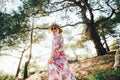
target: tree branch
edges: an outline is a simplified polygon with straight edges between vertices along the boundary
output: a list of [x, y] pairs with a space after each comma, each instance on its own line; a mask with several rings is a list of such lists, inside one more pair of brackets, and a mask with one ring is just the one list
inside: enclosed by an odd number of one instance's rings
[[81, 0], [78, 1], [74, 0], [65, 0], [71, 2], [72, 2], [77, 6], [81, 7], [82, 9]]
[[33, 30], [36, 29], [43, 30], [47, 30], [49, 28], [47, 27], [37, 27], [33, 28]]
[[112, 11], [110, 16], [107, 17], [102, 19], [95, 22], [95, 26], [96, 26], [102, 22], [103, 22], [111, 18], [115, 12], [115, 11], [109, 4], [109, 0], [104, 3], [108, 4], [106, 5], [110, 7]]
[[[63, 5], [63, 7], [53, 11], [51, 10], [51, 11], [45, 11], [45, 10], [44, 11], [38, 10], [34, 14], [34, 15], [38, 15], [37, 17], [34, 18], [38, 18], [39, 17], [49, 16], [49, 14], [60, 11], [64, 10], [65, 9], [70, 7], [74, 7], [76, 5], [72, 3], [70, 1], [68, 3], [67, 6], [65, 6]], [[59, 5], [68, 1], [67, 0], [64, 0], [59, 2], [53, 2], [53, 3], [49, 3], [50, 5], [55, 6], [55, 5]], [[42, 14], [41, 14], [42, 13]], [[39, 15], [38, 14], [39, 14]]]
[[20, 59], [20, 57], [10, 54], [4, 53], [0, 53], [0, 56], [7, 56], [14, 57], [18, 59]]
[[92, 11], [92, 9], [88, 3], [88, 0], [83, 0], [85, 5], [86, 5], [86, 7], [88, 10], [90, 15], [91, 21], [94, 21], [94, 17]]
[[54, 4], [58, 5], [67, 1], [64, 0], [59, 2], [49, 3], [52, 5], [56, 5]]
[[67, 26], [75, 26], [79, 24], [85, 24], [85, 22], [76, 22], [78, 23], [71, 24], [67, 24], [63, 26], [60, 27], [63, 28]]
[[97, 21], [95, 23], [96, 26], [102, 22], [103, 22], [109, 19], [113, 16], [114, 12], [113, 10], [111, 14], [111, 15], [107, 17]]
[[50, 15], [49, 14], [61, 11], [67, 8], [77, 6], [73, 4], [70, 4], [70, 5], [63, 7], [53, 11], [45, 11], [46, 15]]
[[100, 9], [103, 9], [103, 7], [98, 1], [97, 3], [99, 6], [99, 8], [95, 9], [91, 9], [94, 11], [99, 10], [103, 12], [104, 11]]
[[70, 38], [72, 39], [77, 36], [82, 35], [83, 35], [83, 33], [79, 33], [75, 35]]

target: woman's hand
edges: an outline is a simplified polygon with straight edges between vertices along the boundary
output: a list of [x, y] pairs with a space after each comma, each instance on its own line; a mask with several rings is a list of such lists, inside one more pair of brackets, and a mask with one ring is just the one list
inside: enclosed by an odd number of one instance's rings
[[51, 53], [51, 55], [48, 61], [48, 64], [52, 64], [53, 62], [53, 56], [55, 55], [55, 51], [54, 49]]
[[53, 62], [54, 61], [50, 58], [48, 61], [48, 64], [52, 64]]

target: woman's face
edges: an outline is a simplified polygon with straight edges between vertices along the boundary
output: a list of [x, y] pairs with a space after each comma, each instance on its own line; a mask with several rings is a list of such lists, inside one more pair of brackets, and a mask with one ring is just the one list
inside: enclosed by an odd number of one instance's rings
[[56, 27], [52, 27], [51, 30], [54, 34], [55, 33], [59, 32], [59, 29]]

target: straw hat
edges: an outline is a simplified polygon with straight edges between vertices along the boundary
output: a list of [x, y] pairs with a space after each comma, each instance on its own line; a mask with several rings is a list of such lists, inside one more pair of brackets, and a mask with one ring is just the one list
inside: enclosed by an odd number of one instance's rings
[[50, 31], [52, 27], [55, 27], [59, 29], [59, 33], [62, 33], [63, 31], [58, 24], [53, 24], [49, 26]]

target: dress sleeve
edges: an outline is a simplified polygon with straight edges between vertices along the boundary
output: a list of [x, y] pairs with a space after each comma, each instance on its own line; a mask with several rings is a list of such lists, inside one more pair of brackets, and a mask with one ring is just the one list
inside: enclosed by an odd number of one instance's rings
[[54, 39], [54, 42], [53, 49], [58, 50], [61, 48], [63, 43], [62, 36], [61, 34], [57, 34]]

